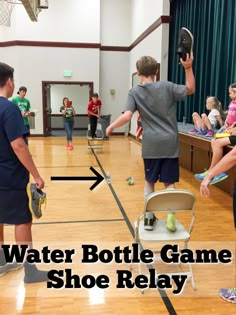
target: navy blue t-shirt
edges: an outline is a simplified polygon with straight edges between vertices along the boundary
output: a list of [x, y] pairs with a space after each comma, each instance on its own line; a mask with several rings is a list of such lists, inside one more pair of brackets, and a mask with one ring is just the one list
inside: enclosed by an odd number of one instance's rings
[[29, 173], [25, 167], [21, 163], [15, 154], [12, 148], [10, 143], [14, 140], [22, 136], [27, 136], [29, 132], [27, 128], [24, 124], [21, 113], [17, 105], [3, 97], [0, 97], [0, 189], [25, 189], [27, 184], [29, 181]]

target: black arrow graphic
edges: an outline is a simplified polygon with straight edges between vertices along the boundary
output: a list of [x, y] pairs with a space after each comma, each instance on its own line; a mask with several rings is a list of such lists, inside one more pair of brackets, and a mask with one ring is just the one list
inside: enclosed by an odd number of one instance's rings
[[92, 190], [99, 184], [104, 180], [104, 177], [97, 172], [93, 167], [90, 167], [90, 170], [97, 176], [93, 177], [95, 176], [52, 176], [51, 179], [53, 181], [88, 181], [95, 180], [95, 182], [90, 188], [90, 190]]

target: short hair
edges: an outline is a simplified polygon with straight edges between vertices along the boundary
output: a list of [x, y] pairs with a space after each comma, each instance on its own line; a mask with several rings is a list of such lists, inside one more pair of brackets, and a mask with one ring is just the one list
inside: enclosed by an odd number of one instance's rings
[[234, 83], [230, 85], [229, 88], [233, 89], [235, 93], [236, 91], [236, 83]]
[[93, 92], [92, 97], [98, 97], [98, 93], [94, 93]]
[[136, 67], [140, 74], [147, 77], [152, 75], [156, 75], [157, 73], [158, 68], [158, 64], [156, 60], [153, 57], [149, 56], [142, 56], [136, 63]]
[[5, 86], [7, 81], [9, 78], [13, 79], [14, 69], [7, 64], [3, 63], [0, 62], [0, 87], [4, 87]]

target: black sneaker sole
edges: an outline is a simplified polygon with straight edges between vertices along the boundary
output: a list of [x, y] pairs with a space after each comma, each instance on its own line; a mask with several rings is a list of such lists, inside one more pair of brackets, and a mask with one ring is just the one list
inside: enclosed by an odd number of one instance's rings
[[191, 49], [190, 53], [192, 51], [193, 47], [193, 43], [194, 41], [192, 33], [186, 28], [184, 27], [182, 27], [182, 30], [186, 31], [189, 35], [191, 38]]

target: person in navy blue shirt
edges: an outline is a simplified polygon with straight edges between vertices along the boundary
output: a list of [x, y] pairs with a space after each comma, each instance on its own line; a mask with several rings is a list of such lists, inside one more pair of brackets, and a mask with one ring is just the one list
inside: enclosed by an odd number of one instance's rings
[[[26, 187], [29, 181], [29, 174], [31, 174], [35, 182], [38, 189], [44, 188], [44, 181], [41, 177], [33, 161], [28, 148], [25, 142], [25, 138], [28, 134], [28, 129], [24, 124], [20, 110], [17, 105], [8, 100], [12, 95], [14, 91], [14, 69], [6, 64], [0, 62], [0, 154], [0, 245], [4, 245], [4, 224], [10, 224], [15, 225], [15, 239], [18, 244], [26, 244], [28, 248], [32, 248], [32, 234], [31, 230], [32, 222], [32, 217], [29, 208], [29, 199], [26, 191]], [[21, 264], [17, 262], [7, 263], [2, 246], [0, 248], [0, 276], [12, 270], [16, 270], [24, 265], [25, 273], [24, 282], [29, 283], [47, 281], [47, 272], [38, 270], [36, 266], [25, 262]]]

